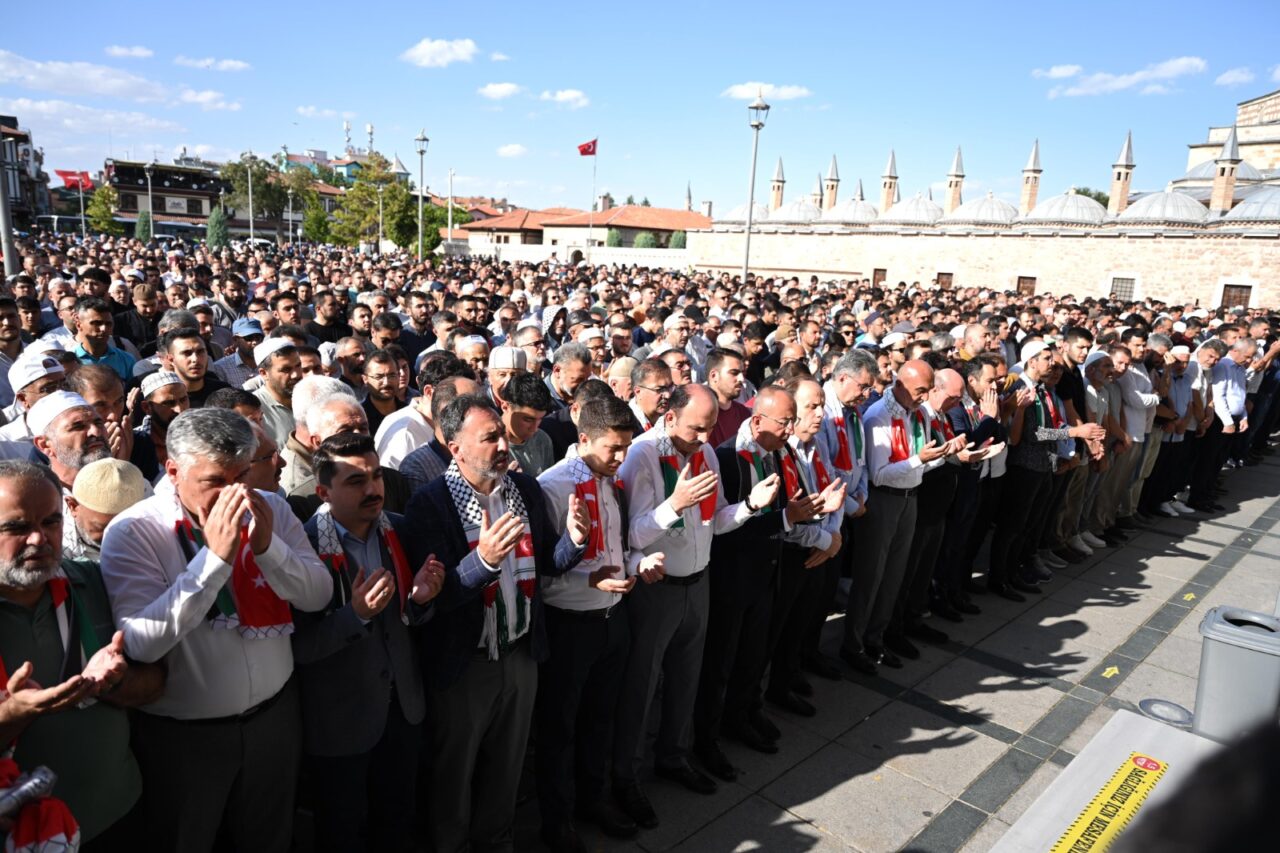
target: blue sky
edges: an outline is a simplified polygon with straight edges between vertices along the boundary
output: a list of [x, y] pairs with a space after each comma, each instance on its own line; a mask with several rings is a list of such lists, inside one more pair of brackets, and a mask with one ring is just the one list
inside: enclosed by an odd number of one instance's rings
[[426, 184], [443, 193], [448, 168], [455, 169], [455, 194], [505, 194], [521, 206], [587, 206], [591, 193], [591, 161], [576, 154], [576, 144], [599, 136], [599, 190], [682, 208], [688, 180], [696, 203], [711, 199], [719, 213], [746, 200], [751, 143], [743, 84], [762, 83], [773, 110], [761, 135], [756, 200], [765, 199], [777, 157], [785, 159], [788, 199], [809, 191], [836, 154], [845, 198], [860, 177], [873, 204], [890, 148], [895, 149], [903, 196], [941, 186], [957, 145], [963, 146], [967, 199], [989, 190], [1012, 201], [1033, 139], [1041, 139], [1042, 197], [1080, 184], [1103, 188], [1129, 128], [1134, 135], [1136, 189], [1158, 189], [1185, 170], [1187, 143], [1202, 140], [1208, 126], [1231, 123], [1236, 102], [1280, 88], [1280, 4], [1272, 2], [1162, 2], [1027, 4], [885, 3], [653, 3], [629, 6], [568, 2], [533, 4], [496, 0], [486, 5], [392, 2], [298, 9], [228, 0], [182, 9], [170, 3], [131, 2], [127, 11], [103, 16], [101, 3], [59, 3], [58, 23], [24, 5], [0, 39], [0, 113], [17, 115], [46, 151], [48, 168], [100, 169], [104, 157], [169, 158], [182, 146], [216, 159], [281, 148], [341, 150], [343, 116], [351, 119], [355, 144], [365, 145], [364, 124], [375, 125], [375, 147], [418, 169], [412, 139], [423, 126], [427, 130]]

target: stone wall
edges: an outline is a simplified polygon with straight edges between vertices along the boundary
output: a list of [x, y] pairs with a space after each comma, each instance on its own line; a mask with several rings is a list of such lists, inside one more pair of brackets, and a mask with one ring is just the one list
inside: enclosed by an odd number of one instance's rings
[[[1034, 291], [1097, 297], [1111, 293], [1114, 279], [1134, 279], [1134, 296], [1219, 307], [1225, 285], [1251, 286], [1250, 304], [1255, 307], [1280, 307], [1280, 233], [1252, 236], [1220, 234], [1126, 233], [1118, 231], [1060, 231], [1058, 235], [1001, 233], [947, 234], [923, 231], [915, 233], [821, 232], [798, 229], [751, 234], [751, 267], [752, 271], [832, 278], [873, 278], [873, 270], [884, 269], [887, 282], [930, 282], [940, 273], [951, 273], [953, 287], [985, 286], [1015, 291], [1020, 277], [1035, 278]], [[744, 233], [739, 229], [689, 232], [687, 250], [697, 268], [734, 273], [741, 269]]]

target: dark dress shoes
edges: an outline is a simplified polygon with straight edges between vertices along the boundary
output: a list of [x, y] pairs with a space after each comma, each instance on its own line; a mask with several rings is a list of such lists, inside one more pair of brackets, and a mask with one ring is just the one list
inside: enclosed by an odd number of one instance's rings
[[686, 764], [676, 767], [656, 767], [655, 772], [658, 777], [682, 786], [691, 792], [707, 795], [714, 794], [718, 788], [716, 782], [704, 773], [688, 765]]
[[613, 791], [614, 800], [622, 811], [641, 828], [650, 829], [657, 827], [659, 823], [658, 817], [651, 804], [637, 783], [632, 783], [620, 786], [615, 784]]
[[694, 751], [699, 761], [711, 774], [724, 781], [731, 782], [738, 778], [739, 772], [728, 759], [717, 743], [713, 742], [695, 745]]

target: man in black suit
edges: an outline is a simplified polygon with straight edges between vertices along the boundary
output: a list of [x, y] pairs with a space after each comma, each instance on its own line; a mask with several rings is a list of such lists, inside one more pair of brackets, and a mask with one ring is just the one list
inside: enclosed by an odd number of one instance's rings
[[548, 647], [539, 579], [561, 575], [580, 562], [590, 531], [590, 518], [582, 500], [570, 497], [564, 535], [557, 536], [548, 519], [545, 498], [534, 479], [508, 469], [511, 458], [499, 414], [485, 395], [461, 395], [442, 410], [438, 424], [453, 459], [445, 473], [414, 493], [404, 519], [415, 535], [410, 542], [410, 565], [420, 565], [433, 553], [445, 567], [445, 582], [421, 639], [431, 715], [430, 749], [435, 760], [431, 774], [431, 835], [436, 850], [510, 849], [517, 788], [537, 689], [537, 664], [546, 659]]
[[409, 850], [422, 724], [425, 713], [422, 673], [408, 621], [425, 622], [428, 604], [443, 584], [444, 566], [429, 557], [413, 575], [400, 541], [407, 535], [401, 516], [383, 512], [384, 494], [382, 475], [372, 437], [364, 433], [340, 433], [323, 441], [313, 456], [318, 496], [326, 502], [304, 527], [311, 543], [333, 574], [334, 595], [326, 609], [313, 613], [295, 612], [296, 629], [292, 641], [303, 700], [304, 749], [314, 784], [315, 846], [318, 851]]

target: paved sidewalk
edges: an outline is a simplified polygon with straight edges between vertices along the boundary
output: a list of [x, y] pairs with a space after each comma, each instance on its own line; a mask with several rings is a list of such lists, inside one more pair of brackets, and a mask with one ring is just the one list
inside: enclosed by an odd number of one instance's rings
[[[1200, 654], [1199, 623], [1210, 607], [1226, 603], [1271, 613], [1280, 585], [1280, 459], [1270, 458], [1259, 466], [1227, 472], [1226, 511], [1210, 519], [1164, 519], [1120, 549], [1105, 549], [1081, 564], [1061, 569], [1042, 595], [1020, 605], [985, 595], [975, 600], [984, 612], [960, 625], [937, 623], [953, 637], [945, 647], [922, 646], [923, 657], [873, 679], [852, 675], [837, 683], [813, 679], [819, 714], [810, 720], [769, 712], [784, 733], [779, 754], [765, 757], [730, 742], [723, 745], [731, 760], [745, 771], [737, 784], [721, 784], [718, 794], [703, 798], [652, 778], [645, 785], [662, 823], [628, 843], [611, 842], [586, 827], [582, 834], [591, 850], [774, 851], [986, 851], [1119, 708], [1135, 709], [1138, 701], [1157, 696], [1193, 708]], [[518, 848], [538, 850], [536, 806], [526, 802], [519, 811]], [[828, 624], [828, 650], [834, 652], [842, 624], [834, 617]]]

